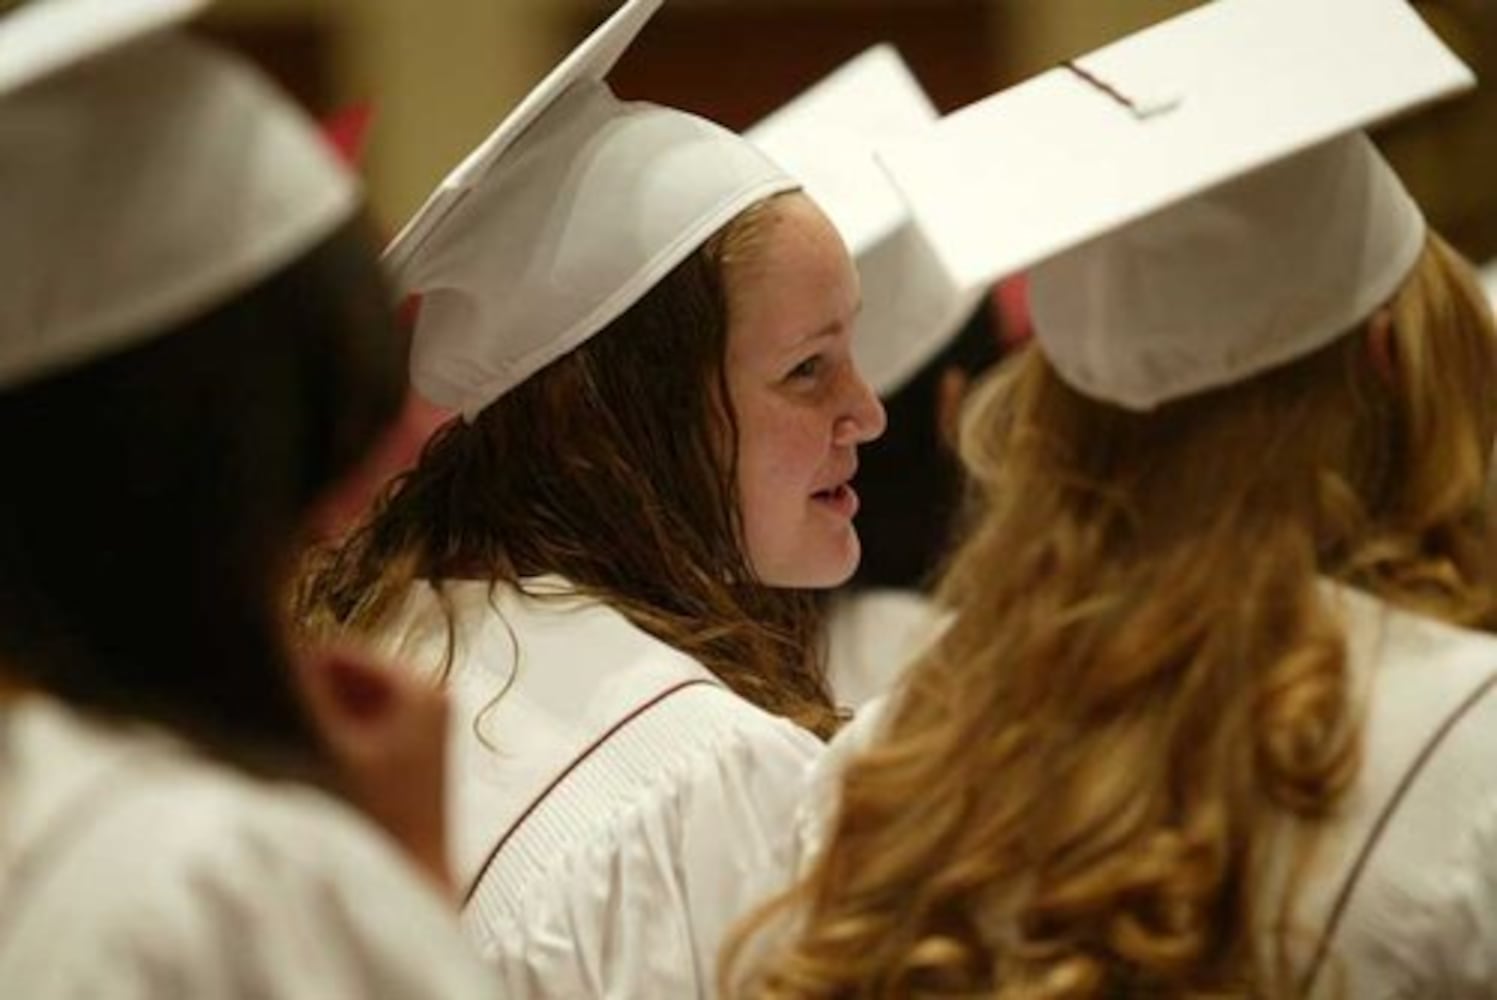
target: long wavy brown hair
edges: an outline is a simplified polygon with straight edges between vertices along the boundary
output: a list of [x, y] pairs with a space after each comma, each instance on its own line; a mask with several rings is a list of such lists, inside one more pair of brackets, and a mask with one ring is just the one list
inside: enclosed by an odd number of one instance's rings
[[802, 882], [745, 927], [725, 958], [725, 992], [776, 998], [972, 996], [1039, 998], [1287, 996], [1295, 991], [1287, 956], [1295, 876], [1269, 887], [1262, 844], [1282, 821], [1314, 829], [1357, 776], [1361, 740], [1343, 634], [1321, 578], [1328, 575], [1402, 606], [1465, 625], [1492, 626], [1497, 610], [1484, 484], [1497, 421], [1497, 332], [1467, 265], [1435, 235], [1391, 307], [1395, 377], [1377, 364], [1364, 336], [1347, 336], [1309, 357], [1236, 386], [1137, 414], [1093, 401], [1068, 388], [1033, 348], [982, 389], [964, 424], [963, 458], [980, 491], [982, 510], [943, 582], [955, 624], [917, 666], [875, 746], [850, 764], [825, 849]]
[[743, 213], [602, 332], [487, 406], [471, 424], [455, 419], [436, 432], [413, 469], [398, 479], [376, 505], [371, 516], [343, 542], [314, 554], [296, 599], [298, 617], [311, 631], [375, 634], [388, 625], [415, 580], [480, 579], [522, 588], [527, 578], [554, 573], [622, 612], [633, 624], [697, 659], [740, 695], [825, 737], [836, 721], [816, 655], [819, 614], [807, 594], [757, 584], [743, 551], [736, 478], [737, 424], [724, 376], [733, 272], [753, 259], [774, 200]]

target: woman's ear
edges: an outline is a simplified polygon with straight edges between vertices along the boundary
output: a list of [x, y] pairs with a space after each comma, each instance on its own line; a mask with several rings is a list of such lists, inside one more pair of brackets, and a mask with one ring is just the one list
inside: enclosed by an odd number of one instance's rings
[[453, 888], [447, 856], [446, 800], [448, 708], [445, 692], [407, 673], [381, 664], [369, 655], [352, 647], [324, 647], [304, 650], [295, 661], [296, 686], [334, 765], [342, 792], [397, 841], [409, 858], [444, 890]]
[[1391, 310], [1382, 306], [1370, 317], [1366, 325], [1366, 343], [1372, 365], [1387, 386], [1392, 389], [1398, 389], [1402, 380], [1396, 342], [1394, 336]]

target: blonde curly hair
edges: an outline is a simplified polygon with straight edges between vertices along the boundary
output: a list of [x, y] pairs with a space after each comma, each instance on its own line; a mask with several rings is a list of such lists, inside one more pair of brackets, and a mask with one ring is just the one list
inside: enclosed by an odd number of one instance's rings
[[981, 505], [942, 586], [955, 623], [913, 671], [875, 746], [848, 766], [826, 848], [800, 883], [750, 921], [724, 954], [724, 992], [770, 998], [950, 996], [1071, 1000], [1106, 997], [1251, 997], [1292, 995], [1293, 883], [1269, 885], [1264, 844], [1285, 820], [1314, 829], [1357, 777], [1361, 741], [1343, 631], [1321, 581], [1327, 575], [1397, 604], [1464, 625], [1493, 626], [1497, 609], [1485, 484], [1497, 419], [1497, 330], [1468, 265], [1435, 235], [1389, 309], [1388, 351], [1368, 350], [1369, 336], [1346, 336], [1312, 356], [1232, 387], [1136, 414], [1091, 400], [1066, 387], [1036, 349], [1018, 358], [978, 393], [964, 425], [962, 451]]

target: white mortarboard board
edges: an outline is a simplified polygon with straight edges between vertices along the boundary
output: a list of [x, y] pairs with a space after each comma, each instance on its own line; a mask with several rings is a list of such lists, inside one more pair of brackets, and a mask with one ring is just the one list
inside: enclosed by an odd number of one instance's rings
[[733, 218], [761, 200], [800, 186], [748, 141], [710, 122], [672, 108], [620, 101], [603, 81], [663, 0], [630, 0], [575, 50], [449, 175], [386, 250], [385, 261], [400, 291], [422, 297], [412, 347], [412, 382], [433, 403], [461, 411], [469, 421], [493, 400], [606, 327]]
[[864, 52], [745, 133], [803, 184], [808, 195], [823, 209], [839, 231], [859, 266], [864, 300], [853, 348], [861, 373], [881, 396], [891, 396], [954, 336], [985, 294], [983, 286], [961, 285], [936, 256], [911, 218], [907, 205], [873, 155], [877, 146], [916, 134], [938, 121], [939, 113], [895, 48], [883, 44]]
[[1037, 338], [1060, 375], [1083, 393], [1139, 410], [1232, 382], [1309, 353], [1345, 332], [1397, 289], [1424, 245], [1424, 219], [1395, 176], [1359, 130], [1391, 116], [1474, 85], [1474, 77], [1402, 0], [1217, 0], [961, 110], [923, 137], [882, 155], [943, 262], [965, 281], [989, 281], [1039, 263], [1029, 282]]
[[6, 291], [0, 298], [0, 390], [155, 337], [247, 289], [305, 252], [354, 214], [359, 202], [358, 188], [314, 128], [258, 74], [229, 57], [168, 29], [209, 5], [205, 0], [36, 0], [0, 17], [0, 264]]

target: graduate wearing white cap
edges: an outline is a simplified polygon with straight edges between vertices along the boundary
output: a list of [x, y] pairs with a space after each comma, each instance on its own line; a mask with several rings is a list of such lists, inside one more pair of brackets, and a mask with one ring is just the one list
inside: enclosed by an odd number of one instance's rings
[[[281, 633], [278, 589], [300, 521], [392, 416], [401, 389], [388, 300], [358, 215], [361, 193], [312, 126], [255, 71], [176, 30], [205, 0], [36, 0], [0, 15], [0, 439], [5, 440], [5, 488], [0, 493], [0, 994], [16, 998], [189, 996], [235, 998], [490, 996], [494, 983], [466, 946], [448, 905], [396, 845], [441, 875], [440, 787], [413, 795], [401, 783], [438, 783], [443, 713], [428, 697], [406, 697], [356, 660], [308, 655], [299, 686]], [[380, 815], [386, 833], [330, 793], [336, 787]]]
[[1486, 997], [1497, 992], [1497, 654], [1492, 497], [1483, 495], [1497, 419], [1497, 332], [1470, 267], [1439, 239], [1361, 128], [1473, 85], [1471, 75], [1401, 0], [1218, 0], [965, 109], [884, 157], [937, 253], [955, 273], [986, 282], [1029, 265], [1036, 344], [976, 399], [963, 427], [963, 455], [984, 503], [943, 584], [956, 618], [898, 693], [842, 733], [816, 777], [840, 804], [807, 826], [811, 866], [776, 914], [771, 957], [733, 965], [755, 996], [968, 995], [1011, 997], [1223, 996]]
[[[861, 53], [744, 134], [801, 181], [838, 228], [858, 264], [864, 296], [854, 348], [859, 368], [890, 409], [890, 433], [868, 449], [861, 476], [863, 561], [855, 578], [829, 598], [825, 631], [827, 679], [838, 704], [855, 708], [888, 690], [936, 629], [940, 616], [921, 586], [945, 547], [961, 486], [940, 430], [942, 403], [950, 401], [948, 370], [966, 378], [996, 361], [999, 340], [985, 318], [985, 286], [961, 282], [934, 253], [903, 197], [877, 160], [877, 149], [919, 133], [939, 119], [937, 109], [894, 47], [883, 43]], [[905, 410], [903, 425], [893, 417], [895, 409]]]
[[806, 590], [841, 584], [858, 564], [853, 478], [858, 446], [882, 431], [883, 410], [855, 367], [852, 347], [860, 296], [857, 273], [837, 232], [785, 171], [745, 139], [683, 111], [617, 99], [605, 78], [661, 1], [631, 0], [584, 42], [446, 179], [385, 253], [400, 290], [420, 297], [411, 361], [413, 384], [426, 399], [459, 412], [361, 528], [308, 579], [302, 612], [311, 624], [372, 634], [388, 654], [445, 683], [457, 702], [454, 845], [466, 927], [513, 997], [688, 997], [709, 995], [720, 937], [765, 892], [764, 874], [780, 867], [802, 774], [838, 721], [816, 664], [814, 607]]

